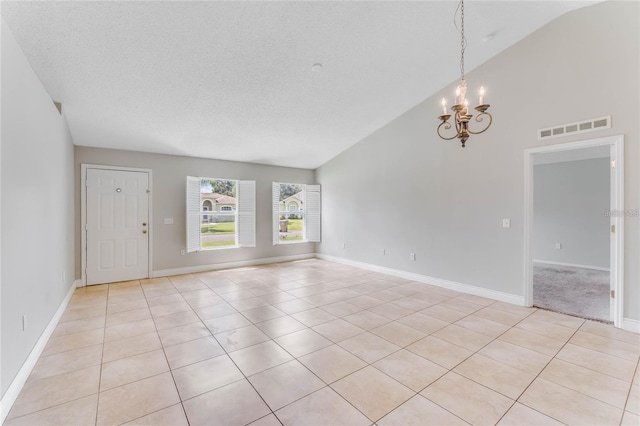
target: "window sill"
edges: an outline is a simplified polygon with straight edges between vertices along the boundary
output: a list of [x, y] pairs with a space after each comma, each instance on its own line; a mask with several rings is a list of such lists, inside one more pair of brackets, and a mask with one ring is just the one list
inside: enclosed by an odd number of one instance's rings
[[308, 241], [305, 239], [301, 240], [280, 240], [277, 245], [286, 245], [303, 243], [307, 243]]
[[242, 247], [238, 245], [225, 245], [223, 246], [217, 246], [205, 247], [201, 247], [199, 251], [213, 251], [217, 250], [234, 249]]

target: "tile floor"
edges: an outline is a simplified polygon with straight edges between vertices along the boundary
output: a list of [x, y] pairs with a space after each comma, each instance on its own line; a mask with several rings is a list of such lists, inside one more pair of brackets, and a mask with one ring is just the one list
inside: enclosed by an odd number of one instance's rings
[[325, 261], [309, 260], [271, 265], [103, 285], [78, 289], [4, 424], [11, 425], [105, 425], [128, 424], [151, 425], [294, 425], [330, 425], [523, 424], [640, 425], [639, 335], [618, 330], [611, 326], [531, 308], [525, 308]]

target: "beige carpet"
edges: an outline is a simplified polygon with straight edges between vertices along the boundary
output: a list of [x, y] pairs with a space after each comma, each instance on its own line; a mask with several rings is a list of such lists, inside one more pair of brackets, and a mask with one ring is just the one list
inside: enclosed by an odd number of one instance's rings
[[610, 321], [609, 294], [610, 289], [609, 278], [609, 272], [590, 269], [542, 264], [534, 264], [533, 287], [533, 296], [534, 306], [584, 318]]

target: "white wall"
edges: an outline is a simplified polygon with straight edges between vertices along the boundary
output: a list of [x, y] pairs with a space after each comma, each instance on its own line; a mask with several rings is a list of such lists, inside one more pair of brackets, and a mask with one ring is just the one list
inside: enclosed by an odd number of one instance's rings
[[[600, 268], [609, 268], [610, 236], [609, 230], [610, 218], [602, 212], [610, 209], [610, 171], [609, 158], [594, 159], [536, 165], [533, 170], [534, 188], [532, 251], [534, 260], [546, 261]], [[556, 243], [561, 243], [561, 249], [554, 248]]]
[[[472, 136], [463, 150], [457, 141], [445, 142], [435, 134], [440, 99], [445, 96], [452, 100], [456, 82], [415, 107], [318, 169], [317, 180], [323, 187], [323, 242], [317, 247], [320, 253], [454, 281], [520, 296], [524, 296], [524, 153], [525, 149], [550, 144], [621, 134], [625, 136], [625, 202], [628, 209], [638, 209], [640, 191], [639, 94], [639, 3], [607, 1], [564, 15], [466, 75], [472, 93], [484, 84], [495, 122], [485, 134]], [[624, 318], [640, 319], [640, 273], [639, 218], [628, 218], [625, 223], [625, 297]], [[574, 135], [541, 142], [536, 139], [536, 129], [610, 115], [614, 127], [584, 135]], [[457, 77], [457, 64], [438, 64], [450, 68], [452, 80]], [[512, 218], [511, 229], [502, 229], [502, 218]], [[409, 261], [409, 252], [416, 253], [416, 262]], [[469, 40], [469, 51], [480, 40]], [[386, 248], [386, 255], [380, 255], [380, 248]]]
[[[60, 115], [27, 61], [8, 28], [3, 22], [1, 48], [1, 123], [1, 193], [2, 197], [1, 212], [2, 243], [1, 300], [1, 391], [3, 396], [42, 333], [50, 321], [74, 282], [74, 220], [73, 145], [64, 116]], [[22, 317], [27, 314], [27, 329], [22, 332]]]
[[[153, 271], [160, 271], [170, 269], [194, 267], [294, 255], [315, 253], [315, 243], [300, 243], [272, 246], [272, 224], [271, 187], [272, 181], [308, 184], [315, 183], [314, 171], [310, 170], [189, 157], [76, 146], [75, 151], [75, 192], [80, 195], [80, 172], [81, 164], [94, 164], [152, 169], [152, 227], [150, 231], [153, 235]], [[208, 250], [181, 255], [180, 250], [186, 247], [185, 199], [186, 175], [193, 176], [256, 181], [256, 247]], [[80, 266], [80, 228], [81, 224], [80, 211], [80, 196], [76, 200], [76, 220], [77, 228], [76, 247], [77, 277], [81, 277]], [[174, 218], [174, 225], [164, 225], [164, 218]]]

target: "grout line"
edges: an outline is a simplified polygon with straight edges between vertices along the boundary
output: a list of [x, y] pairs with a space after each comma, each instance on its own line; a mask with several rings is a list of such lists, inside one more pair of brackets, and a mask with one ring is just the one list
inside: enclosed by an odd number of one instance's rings
[[[636, 365], [636, 370], [635, 368], [634, 374], [631, 379], [631, 381], [628, 393], [625, 402], [623, 410], [623, 417], [624, 419], [624, 415], [627, 410], [628, 412], [627, 407], [629, 404], [629, 399], [630, 399], [634, 384], [633, 385], [633, 380], [635, 376], [640, 374], [640, 360]], [[640, 385], [634, 385], [636, 386], [640, 386]], [[634, 414], [636, 413], [631, 413]]]
[[[301, 364], [304, 368], [320, 380], [325, 385], [320, 388], [293, 401], [277, 409], [279, 410], [328, 387], [332, 391], [336, 393], [352, 407], [363, 414], [368, 420], [369, 418], [332, 387], [333, 384], [370, 366], [401, 385], [413, 392], [413, 396], [392, 409], [381, 418], [383, 418], [413, 398], [419, 395], [424, 398], [429, 399], [419, 394], [448, 373], [460, 374], [452, 371], [471, 357], [479, 353], [484, 348], [514, 328], [530, 332], [543, 337], [556, 340], [560, 340], [541, 333], [520, 328], [516, 326], [533, 316], [538, 310], [536, 309], [532, 310], [525, 316], [513, 325], [503, 324], [486, 318], [482, 318], [487, 321], [491, 321], [508, 327], [505, 331], [495, 337], [457, 324], [460, 321], [471, 316], [480, 311], [489, 308], [500, 302], [493, 302], [488, 305], [484, 305], [465, 300], [460, 300], [466, 303], [470, 303], [480, 306], [475, 311], [468, 313], [457, 310], [454, 308], [449, 308], [465, 315], [453, 322], [446, 321], [448, 324], [437, 330], [427, 333], [404, 323], [398, 322], [402, 319], [417, 313], [430, 316], [422, 312], [426, 309], [446, 303], [465, 296], [465, 294], [458, 292], [454, 296], [446, 295], [445, 299], [418, 310], [409, 309], [395, 303], [397, 301], [409, 298], [419, 293], [427, 293], [431, 290], [427, 284], [422, 284], [426, 290], [413, 292], [409, 291], [415, 283], [409, 280], [402, 280], [398, 282], [385, 280], [383, 274], [375, 273], [369, 273], [355, 274], [340, 278], [336, 277], [342, 272], [352, 270], [355, 268], [333, 268], [328, 275], [322, 273], [327, 265], [323, 263], [322, 265], [314, 265], [311, 267], [303, 269], [300, 271], [287, 274], [287, 268], [279, 269], [280, 265], [270, 268], [263, 268], [262, 271], [267, 270], [274, 277], [268, 277], [272, 280], [281, 281], [277, 283], [262, 281], [258, 278], [254, 278], [255, 274], [245, 273], [240, 270], [240, 280], [234, 281], [226, 276], [221, 280], [227, 280], [229, 283], [217, 288], [220, 289], [227, 289], [231, 287], [237, 288], [233, 291], [226, 291], [219, 293], [214, 289], [217, 287], [212, 287], [208, 284], [200, 279], [197, 274], [187, 274], [195, 280], [205, 286], [206, 288], [187, 290], [188, 284], [184, 287], [185, 291], [181, 291], [179, 285], [178, 287], [170, 277], [158, 279], [168, 282], [176, 293], [161, 294], [147, 297], [147, 293], [153, 294], [157, 291], [163, 292], [164, 288], [162, 285], [160, 288], [152, 287], [157, 284], [146, 283], [142, 284], [138, 279], [138, 284], [130, 288], [140, 288], [149, 312], [155, 328], [156, 334], [160, 342], [160, 348], [163, 352], [165, 359], [173, 380], [176, 392], [178, 395], [185, 417], [188, 420], [185, 408], [176, 383], [173, 371], [191, 365], [224, 355], [233, 363], [241, 374], [243, 378], [234, 381], [207, 391], [188, 399], [192, 399], [198, 396], [230, 385], [244, 379], [249, 383], [276, 419], [280, 422], [280, 420], [258, 391], [245, 374], [238, 366], [231, 354], [238, 351], [250, 348], [257, 345], [272, 342], [279, 348], [287, 353], [291, 359], [257, 372], [254, 374], [259, 374], [268, 370], [281, 366], [287, 362], [294, 360]], [[441, 375], [426, 386], [417, 392], [405, 385], [395, 378], [390, 376], [383, 371], [377, 368], [374, 364], [379, 361], [399, 352], [405, 350], [430, 362], [433, 362], [406, 348], [430, 336], [439, 331], [447, 328], [452, 325], [457, 325], [471, 332], [486, 336], [492, 339], [486, 344], [474, 351], [469, 351], [473, 353], [451, 368], [443, 367], [447, 371]], [[230, 306], [234, 311], [232, 315], [239, 314], [244, 318], [248, 320], [249, 324], [216, 333], [217, 334], [227, 333], [234, 330], [251, 326], [255, 327], [265, 334], [263, 330], [257, 325], [265, 322], [280, 318], [290, 318], [303, 324], [304, 328], [287, 333], [281, 336], [273, 337], [267, 334], [268, 340], [255, 343], [251, 345], [233, 350], [229, 352], [220, 342], [210, 328], [206, 326], [205, 321], [213, 321], [222, 316], [205, 319], [199, 314], [191, 304], [189, 300], [185, 299], [184, 294], [189, 292], [206, 290], [210, 291], [218, 297], [221, 301], [210, 306], [200, 307], [197, 309], [202, 309], [223, 304]], [[365, 329], [357, 334], [339, 342], [335, 342], [330, 339], [331, 345], [316, 349], [299, 357], [294, 356], [284, 347], [279, 344], [276, 339], [304, 330], [310, 330], [325, 338], [327, 337], [312, 328], [339, 319], [340, 319], [359, 328], [359, 326], [345, 319], [348, 316], [365, 312], [369, 312], [376, 313], [371, 310], [377, 306], [387, 305], [391, 304], [398, 307], [409, 310], [410, 312], [397, 318], [392, 319], [383, 315], [388, 321], [381, 325], [370, 329]], [[364, 360], [364, 366], [341, 377], [330, 383], [324, 381], [300, 360], [301, 358], [332, 346], [336, 346], [361, 360], [359, 356], [341, 346], [340, 343], [358, 336], [362, 336], [364, 333], [368, 333], [392, 344], [396, 345], [398, 349], [371, 363]], [[160, 331], [156, 323], [156, 319], [171, 315], [183, 313], [181, 312], [190, 312], [194, 313], [198, 320], [193, 322], [163, 329], [162, 331], [197, 323], [198, 322], [206, 327], [208, 332], [208, 336], [202, 336], [172, 345], [166, 347], [160, 338]], [[191, 342], [197, 340], [210, 338], [212, 337], [218, 346], [222, 349], [223, 353], [217, 356], [198, 361], [173, 369], [169, 363], [165, 349], [169, 347]], [[312, 306], [302, 311], [291, 313], [283, 312], [283, 316], [269, 319], [264, 321], [254, 322], [246, 315], [246, 312], [262, 308], [278, 308], [275, 304], [262, 299], [262, 298], [277, 293], [284, 293], [294, 298], [284, 302], [277, 302], [277, 304], [281, 304], [300, 300]], [[396, 293], [402, 297], [392, 300], [379, 300], [380, 304], [367, 308], [357, 305], [358, 311], [346, 315], [338, 316], [324, 309], [330, 305], [344, 303], [353, 304], [348, 301], [365, 296], [374, 297], [370, 295], [376, 293], [383, 291], [392, 291], [407, 286], [403, 293]], [[419, 339], [404, 346], [400, 346], [377, 334], [372, 331], [376, 329], [394, 323], [401, 324], [425, 335]], [[177, 293], [180, 297], [181, 301], [185, 301], [191, 310], [174, 312], [156, 317], [151, 311], [148, 301], [150, 299], [176, 295]], [[582, 330], [586, 322], [584, 322], [574, 330], [569, 338], [565, 340], [561, 347], [555, 353], [533, 379], [524, 389], [505, 412], [501, 418], [509, 412], [522, 396], [539, 377], [554, 359], [561, 359], [556, 357], [565, 346], [569, 344], [571, 339], [575, 336], [578, 331], [589, 333], [604, 339], [608, 339], [630, 344], [624, 340], [612, 339], [606, 336], [602, 336], [596, 333], [591, 333], [587, 330]], [[109, 314], [108, 310], [111, 291], [113, 285], [113, 289], [120, 288], [126, 289], [130, 287], [116, 287], [112, 284], [108, 284], [107, 290], [104, 319], [102, 330], [103, 330], [102, 349], [96, 406], [96, 425], [98, 420], [98, 410], [100, 407], [100, 403], [102, 371], [104, 364], [104, 345], [110, 342], [106, 342], [107, 321]], [[337, 317], [335, 319], [326, 321], [310, 326], [297, 320], [293, 315], [318, 308], [322, 312], [326, 312]], [[234, 306], [231, 303], [252, 299], [256, 298], [263, 302], [267, 303], [267, 305], [253, 307], [253, 308], [240, 311]], [[319, 304], [309, 302], [304, 298], [311, 298], [317, 295], [336, 293], [340, 293], [338, 300], [327, 303]], [[243, 298], [235, 300], [227, 300], [224, 296], [236, 292], [246, 292], [253, 295], [252, 297]], [[261, 289], [267, 287], [274, 289], [274, 292], [257, 295], [250, 290], [255, 289]], [[305, 291], [297, 292], [301, 296], [296, 296], [289, 291], [308, 289], [312, 288], [313, 294], [309, 294]], [[284, 285], [284, 287], [290, 287], [284, 283], [295, 283], [300, 285], [295, 288], [289, 288], [287, 291], [277, 286]], [[120, 386], [126, 385], [167, 373], [163, 372], [157, 374], [130, 382]], [[79, 333], [87, 332], [99, 329], [99, 327], [94, 329], [84, 330], [78, 332], [65, 334], [57, 337], [70, 336]], [[367, 289], [372, 289], [365, 292], [360, 292], [352, 289], [353, 287], [368, 286]], [[74, 350], [87, 348], [94, 345], [90, 345], [77, 348], [71, 349], [46, 356], [56, 355]], [[601, 352], [595, 349], [585, 347], [578, 345], [582, 348], [609, 356], [616, 356], [607, 353]], [[603, 403], [610, 405], [606, 402], [574, 390], [562, 384], [557, 384], [566, 388], [595, 399]], [[150, 351], [147, 351], [122, 358], [121, 359], [132, 357], [155, 351], [160, 349], [154, 349]], [[502, 395], [502, 394], [472, 379], [466, 378], [473, 382]], [[173, 405], [168, 406], [144, 415], [138, 418], [146, 416], [173, 406]], [[299, 277], [311, 272], [311, 277], [293, 279], [287, 277]], [[359, 293], [351, 297], [343, 298], [346, 292], [347, 296], [349, 291]], [[609, 377], [614, 377], [586, 367], [578, 366]], [[627, 393], [627, 403], [633, 384], [633, 376], [632, 376], [629, 390]], [[56, 405], [56, 406], [64, 404], [80, 399], [85, 398], [92, 395], [87, 395], [82, 397]], [[47, 407], [40, 410], [24, 414], [25, 416], [40, 411], [48, 409], [53, 407]], [[145, 321], [149, 318], [135, 321], [115, 325], [129, 324], [140, 321]], [[90, 316], [92, 317], [82, 318], [73, 321], [83, 320], [92, 318], [96, 318], [99, 316]], [[637, 361], [634, 375], [638, 373], [639, 367]], [[83, 306], [76, 309], [88, 309], [93, 306]], [[335, 272], [336, 276], [329, 278], [325, 278]], [[260, 283], [255, 285], [247, 284], [253, 281]], [[509, 313], [509, 311], [493, 307], [492, 309], [497, 309]], [[560, 324], [555, 324], [570, 329], [573, 327], [564, 326]], [[448, 341], [446, 342], [455, 346], [460, 346], [456, 344]], [[168, 303], [163, 303], [153, 306], [160, 306], [165, 305]], [[136, 309], [129, 309], [121, 312], [128, 312]], [[528, 407], [535, 411], [545, 414], [531, 407]], [[275, 271], [286, 273], [283, 275], [279, 274]], [[66, 309], [73, 311], [73, 306]], [[311, 283], [306, 283], [300, 282], [306, 280]], [[313, 273], [321, 273], [314, 277]], [[523, 347], [513, 343], [509, 343], [519, 347]], [[117, 297], [125, 296], [118, 293]], [[224, 271], [214, 271], [218, 274]], [[200, 298], [195, 298], [191, 301], [196, 301]], [[123, 339], [117, 339], [112, 341], [115, 342]], [[146, 285], [151, 287], [145, 290]], [[96, 303], [95, 306], [101, 305], [101, 303]], [[371, 275], [368, 280], [366, 275]], [[268, 414], [260, 418], [270, 416]], [[383, 283], [387, 287], [382, 287]], [[436, 291], [435, 295], [440, 295]], [[508, 399], [512, 398], [505, 395]], [[283, 265], [289, 264], [289, 261]], [[314, 292], [321, 289], [322, 291]], [[178, 302], [169, 302], [172, 303], [180, 303]], [[353, 278], [353, 282], [349, 281]], [[256, 419], [252, 421], [255, 421], [260, 419]], [[527, 348], [523, 349], [532, 350]], [[442, 407], [449, 412], [446, 408]], [[498, 360], [493, 361], [500, 362]], [[318, 282], [314, 281], [321, 280]]]
[[109, 293], [111, 289], [111, 285], [108, 285], [107, 290], [107, 302], [105, 305], [105, 317], [103, 331], [103, 337], [102, 352], [101, 356], [99, 378], [98, 383], [96, 403], [96, 409], [95, 424], [97, 425], [98, 421], [98, 417], [100, 405], [101, 384], [103, 367], [104, 361], [104, 351], [106, 336], [108, 310], [109, 298]]
[[[555, 420], [560, 422], [560, 420], [533, 407], [531, 407], [519, 401], [520, 399], [537, 379], [541, 377], [540, 376], [553, 360], [556, 359], [557, 354], [567, 345], [573, 336], [577, 333], [581, 326], [578, 327], [560, 348], [556, 352], [534, 378], [525, 388], [515, 400], [513, 405], [517, 402], [528, 407], [529, 408]], [[511, 408], [499, 419], [505, 416]], [[531, 315], [522, 320], [530, 317]], [[518, 324], [522, 322], [521, 320]]]
[[[162, 353], [163, 353], [168, 370], [169, 374], [170, 374], [174, 384], [176, 394], [178, 397], [179, 403], [183, 411], [186, 420], [188, 424], [190, 423], [179, 391], [173, 373], [171, 366], [167, 357], [164, 344], [160, 338], [160, 330], [158, 330], [155, 318], [150, 311], [154, 326], [156, 330], [157, 335], [160, 342]], [[144, 417], [154, 413], [147, 413], [139, 418]], [[156, 411], [160, 411], [172, 406], [168, 406]], [[175, 289], [173, 282], [169, 279], [169, 281]], [[178, 292], [183, 300], [182, 294]], [[165, 374], [164, 372], [159, 374]], [[131, 419], [127, 422], [132, 421]], [[146, 300], [146, 294], [145, 297]]]
[[[218, 389], [224, 388], [224, 387], [237, 382], [244, 379], [253, 389], [256, 394], [258, 395], [265, 405], [272, 415], [273, 413], [275, 418], [275, 414], [271, 408], [264, 399], [262, 395], [255, 388], [253, 384], [249, 381], [247, 376], [237, 364], [235, 360], [230, 356], [228, 351], [227, 350], [220, 342], [210, 329], [207, 326], [207, 329], [213, 338], [219, 346], [224, 352], [224, 354], [234, 365], [237, 369], [242, 375], [243, 379], [240, 379], [216, 388], [215, 388], [203, 393], [204, 394], [212, 391]], [[253, 422], [259, 419], [255, 419], [251, 421]], [[204, 322], [201, 318], [201, 320], [204, 326]], [[196, 312], [196, 314], [200, 319], [200, 317]], [[194, 398], [200, 395], [197, 395], [192, 398]], [[239, 313], [240, 313], [237, 309], [235, 310]], [[245, 317], [248, 321], [250, 321], [249, 319]], [[233, 310], [234, 309], [236, 308], [232, 306]], [[265, 417], [270, 414], [266, 415], [262, 417]], [[228, 303], [226, 300], [224, 302]], [[180, 397], [180, 398], [182, 402], [182, 398]], [[184, 403], [183, 406], [184, 408]]]

